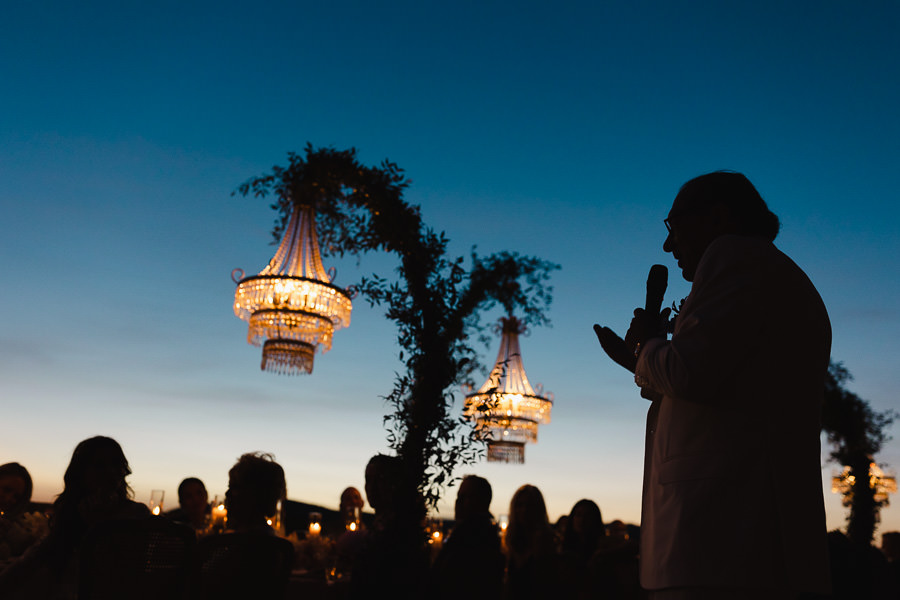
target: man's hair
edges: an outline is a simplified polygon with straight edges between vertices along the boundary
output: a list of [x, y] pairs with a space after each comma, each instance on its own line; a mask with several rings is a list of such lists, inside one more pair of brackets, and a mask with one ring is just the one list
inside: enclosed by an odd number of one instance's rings
[[271, 515], [275, 512], [277, 501], [283, 498], [286, 490], [284, 470], [275, 460], [271, 454], [261, 453], [248, 453], [242, 455], [234, 466], [229, 470], [229, 488], [240, 490], [240, 502], [247, 501], [246, 511], [254, 514]]
[[490, 507], [492, 496], [492, 489], [490, 484], [487, 479], [477, 475], [468, 475], [463, 478], [462, 482], [469, 482], [468, 484], [474, 492], [478, 500], [479, 508], [486, 510]]
[[29, 504], [33, 493], [33, 484], [31, 476], [25, 467], [16, 462], [0, 465], [0, 478], [5, 477], [16, 477], [21, 479], [24, 483], [24, 490], [22, 496], [14, 507], [10, 509], [10, 513], [17, 513], [25, 510]]
[[179, 502], [183, 501], [185, 492], [186, 492], [188, 486], [193, 485], [198, 485], [206, 491], [203, 481], [196, 477], [188, 477], [183, 480], [179, 485], [177, 490]]
[[773, 242], [780, 229], [779, 219], [768, 207], [759, 193], [747, 177], [740, 173], [731, 171], [716, 171], [692, 179], [681, 187], [678, 196], [689, 198], [692, 207], [701, 208], [722, 204], [729, 211], [737, 226], [736, 234], [762, 237]]

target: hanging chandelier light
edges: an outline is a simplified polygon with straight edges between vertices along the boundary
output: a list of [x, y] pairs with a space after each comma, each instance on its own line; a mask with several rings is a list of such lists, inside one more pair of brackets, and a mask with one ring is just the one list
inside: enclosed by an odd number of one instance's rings
[[[898, 489], [896, 477], [884, 473], [875, 462], [871, 461], [869, 467], [869, 486], [873, 491], [874, 500], [888, 507], [890, 494], [897, 493]], [[832, 493], [840, 493], [843, 497], [842, 502], [844, 506], [851, 506], [853, 498], [853, 489], [856, 482], [856, 477], [852, 475], [850, 466], [845, 466], [840, 474], [832, 476]]]
[[476, 392], [466, 396], [464, 415], [475, 419], [477, 426], [486, 430], [488, 443], [487, 461], [491, 462], [524, 463], [524, 447], [527, 442], [536, 443], [538, 424], [549, 424], [553, 399], [551, 393], [544, 394], [540, 384], [535, 390], [529, 382], [523, 366], [518, 338], [525, 330], [524, 324], [513, 315], [500, 320], [501, 330], [501, 343], [496, 362], [488, 379]]
[[246, 277], [241, 269], [236, 269], [231, 275], [237, 285], [233, 310], [237, 317], [249, 323], [248, 343], [263, 347], [261, 369], [282, 374], [308, 374], [312, 372], [314, 356], [317, 350], [323, 353], [331, 349], [333, 331], [349, 325], [352, 307], [350, 293], [332, 284], [334, 269], [326, 271], [322, 263], [315, 227], [315, 214], [312, 205], [295, 205], [277, 252], [267, 266], [257, 275]]

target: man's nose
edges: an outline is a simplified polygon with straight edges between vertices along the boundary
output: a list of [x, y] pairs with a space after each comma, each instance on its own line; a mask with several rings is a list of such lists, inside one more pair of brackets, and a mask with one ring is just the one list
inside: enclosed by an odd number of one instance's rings
[[669, 232], [664, 242], [663, 247], [664, 252], [673, 252], [673, 246], [674, 242], [673, 237], [673, 233]]

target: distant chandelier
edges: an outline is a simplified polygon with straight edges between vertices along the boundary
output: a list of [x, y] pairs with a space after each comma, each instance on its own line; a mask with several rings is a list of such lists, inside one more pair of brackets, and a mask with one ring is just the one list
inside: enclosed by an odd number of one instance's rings
[[549, 424], [553, 399], [550, 393], [544, 394], [539, 384], [536, 391], [529, 382], [523, 366], [518, 338], [525, 330], [524, 324], [514, 316], [501, 319], [501, 343], [495, 365], [487, 380], [478, 391], [466, 396], [464, 415], [475, 419], [477, 426], [486, 431], [488, 444], [487, 461], [524, 464], [524, 443], [536, 443], [538, 424]]
[[245, 277], [242, 269], [233, 270], [232, 277], [237, 285], [234, 304], [234, 315], [249, 323], [248, 343], [263, 347], [261, 369], [281, 374], [308, 374], [312, 372], [314, 355], [317, 349], [323, 353], [331, 349], [333, 331], [349, 325], [352, 307], [350, 293], [332, 284], [334, 269], [326, 271], [322, 263], [315, 227], [315, 213], [311, 205], [296, 205], [276, 254], [269, 263], [258, 275]]
[[[869, 486], [873, 491], [874, 500], [887, 506], [890, 494], [898, 492], [896, 478], [885, 474], [873, 460], [869, 466]], [[851, 506], [852, 502], [853, 487], [856, 482], [855, 476], [851, 474], [851, 467], [846, 465], [841, 473], [832, 477], [832, 492], [842, 494], [843, 498], [842, 502], [844, 506]]]

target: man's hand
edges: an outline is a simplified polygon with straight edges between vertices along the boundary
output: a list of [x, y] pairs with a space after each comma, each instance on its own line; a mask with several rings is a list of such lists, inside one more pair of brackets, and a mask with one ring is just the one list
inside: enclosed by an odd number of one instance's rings
[[603, 349], [612, 360], [630, 372], [634, 373], [636, 366], [636, 360], [633, 349], [629, 351], [624, 340], [608, 327], [602, 326], [596, 324], [592, 327]]
[[666, 324], [671, 311], [667, 307], [658, 315], [648, 316], [644, 309], [638, 308], [634, 312], [634, 316], [624, 340], [608, 327], [595, 324], [593, 328], [602, 348], [612, 360], [634, 374], [637, 361], [635, 354], [638, 344], [644, 344], [649, 338], [666, 336]]

